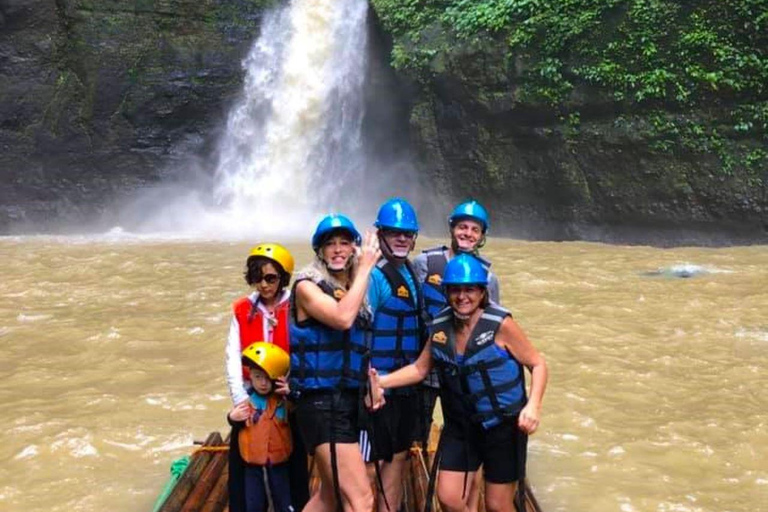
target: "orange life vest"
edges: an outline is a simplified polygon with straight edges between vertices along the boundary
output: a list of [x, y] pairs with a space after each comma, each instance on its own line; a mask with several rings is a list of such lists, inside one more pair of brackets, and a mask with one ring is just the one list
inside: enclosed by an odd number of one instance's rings
[[[268, 340], [268, 333], [264, 331], [264, 320], [262, 312], [254, 305], [248, 297], [243, 297], [233, 303], [233, 311], [239, 325], [240, 345], [241, 352], [251, 344], [261, 341], [271, 342], [282, 348], [289, 353], [289, 317], [290, 301], [286, 300], [275, 307], [274, 316], [276, 323], [272, 332], [272, 340]], [[250, 380], [250, 375], [247, 367], [243, 366], [243, 377], [246, 382]]]
[[276, 412], [278, 404], [282, 399], [272, 394], [267, 399], [267, 409], [260, 414], [258, 421], [254, 424], [248, 424], [240, 430], [238, 441], [241, 456], [246, 463], [258, 465], [277, 464], [287, 461], [292, 451], [292, 442], [289, 424], [286, 420], [278, 419]]

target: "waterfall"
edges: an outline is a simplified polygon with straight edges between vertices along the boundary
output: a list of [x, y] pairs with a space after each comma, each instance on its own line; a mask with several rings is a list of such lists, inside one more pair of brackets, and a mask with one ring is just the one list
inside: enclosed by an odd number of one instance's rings
[[319, 212], [339, 205], [334, 199], [339, 193], [335, 187], [360, 174], [364, 161], [361, 139], [361, 127], [363, 115], [363, 85], [365, 73], [367, 0], [294, 0], [266, 14], [261, 33], [244, 62], [246, 76], [241, 100], [233, 108], [228, 117], [226, 132], [220, 144], [214, 194], [219, 210], [216, 216], [228, 218], [238, 229], [283, 233], [296, 231], [314, 222]]
[[146, 193], [128, 209], [128, 214], [140, 218], [139, 230], [145, 232], [234, 237], [277, 237], [307, 236], [321, 213], [361, 203], [360, 187], [364, 182], [363, 171], [366, 166], [361, 133], [364, 111], [364, 87], [367, 53], [367, 0], [294, 0], [280, 4], [264, 13], [260, 34], [243, 63], [245, 77], [242, 92], [228, 114], [225, 131], [218, 143], [212, 187], [167, 185]]

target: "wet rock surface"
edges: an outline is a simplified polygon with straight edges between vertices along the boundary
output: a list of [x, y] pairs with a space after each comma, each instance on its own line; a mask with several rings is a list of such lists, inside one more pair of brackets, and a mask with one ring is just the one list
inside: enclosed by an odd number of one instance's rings
[[248, 0], [1, 0], [0, 5], [0, 168], [3, 178], [0, 187], [0, 231], [34, 229], [59, 222], [69, 224], [99, 215], [115, 197], [147, 184], [169, 178], [170, 169], [183, 174], [183, 167], [172, 164], [190, 157], [207, 158], [227, 108], [240, 89], [243, 73], [240, 63], [257, 32], [264, 1]]

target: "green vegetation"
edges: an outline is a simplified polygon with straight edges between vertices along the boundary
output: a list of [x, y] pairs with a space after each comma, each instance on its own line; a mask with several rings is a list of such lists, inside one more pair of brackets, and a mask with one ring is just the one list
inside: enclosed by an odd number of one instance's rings
[[[460, 0], [371, 0], [385, 28], [393, 35], [392, 65], [426, 83], [460, 53], [468, 50], [488, 54], [519, 88], [514, 99], [551, 110], [566, 123], [566, 132], [572, 134], [585, 119], [579, 116], [579, 91], [590, 90], [603, 102], [614, 103], [623, 111], [648, 112], [654, 148], [660, 151], [711, 151], [719, 155], [727, 173], [736, 161], [755, 171], [767, 168], [765, 145], [768, 139], [768, 0]], [[762, 147], [751, 147], [745, 140], [762, 141]], [[680, 114], [696, 111], [702, 114], [688, 117]]]

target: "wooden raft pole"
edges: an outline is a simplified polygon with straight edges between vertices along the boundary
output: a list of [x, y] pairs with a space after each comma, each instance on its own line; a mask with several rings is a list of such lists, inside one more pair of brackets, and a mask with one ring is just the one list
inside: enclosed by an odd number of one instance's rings
[[[190, 492], [181, 509], [181, 512], [196, 512], [200, 511], [209, 494], [217, 482], [220, 478], [224, 468], [227, 467], [228, 457], [228, 451], [222, 450], [212, 452], [207, 464], [199, 476], [193, 488]], [[216, 434], [221, 441], [221, 436], [216, 432]], [[223, 442], [228, 445], [228, 439]]]
[[[203, 451], [196, 451], [192, 456], [190, 464], [164, 503], [159, 512], [179, 512], [185, 503], [188, 496], [197, 483], [200, 476], [215, 452]], [[217, 432], [213, 432], [208, 437], [202, 446], [206, 447], [220, 446], [223, 442], [221, 435]]]
[[220, 476], [210, 493], [206, 499], [200, 512], [222, 512], [228, 504], [228, 487], [229, 465], [225, 464]]
[[[189, 465], [158, 512], [228, 512], [228, 437], [225, 441], [218, 432], [212, 432], [206, 439], [202, 447], [193, 453]], [[433, 424], [426, 453], [419, 447], [413, 447], [410, 452], [409, 462], [402, 476], [404, 489], [403, 502], [403, 512], [424, 512], [429, 482], [429, 473], [440, 435], [440, 428]], [[526, 497], [525, 510], [516, 512], [542, 512], [527, 479], [523, 482], [526, 487]], [[316, 468], [312, 466], [310, 457], [309, 464], [312, 471], [310, 478], [310, 488], [312, 495], [318, 490], [320, 481]], [[434, 512], [442, 512], [436, 496], [432, 496], [432, 508]], [[478, 512], [485, 512], [485, 504], [482, 493]], [[371, 486], [376, 490], [373, 477]]]

